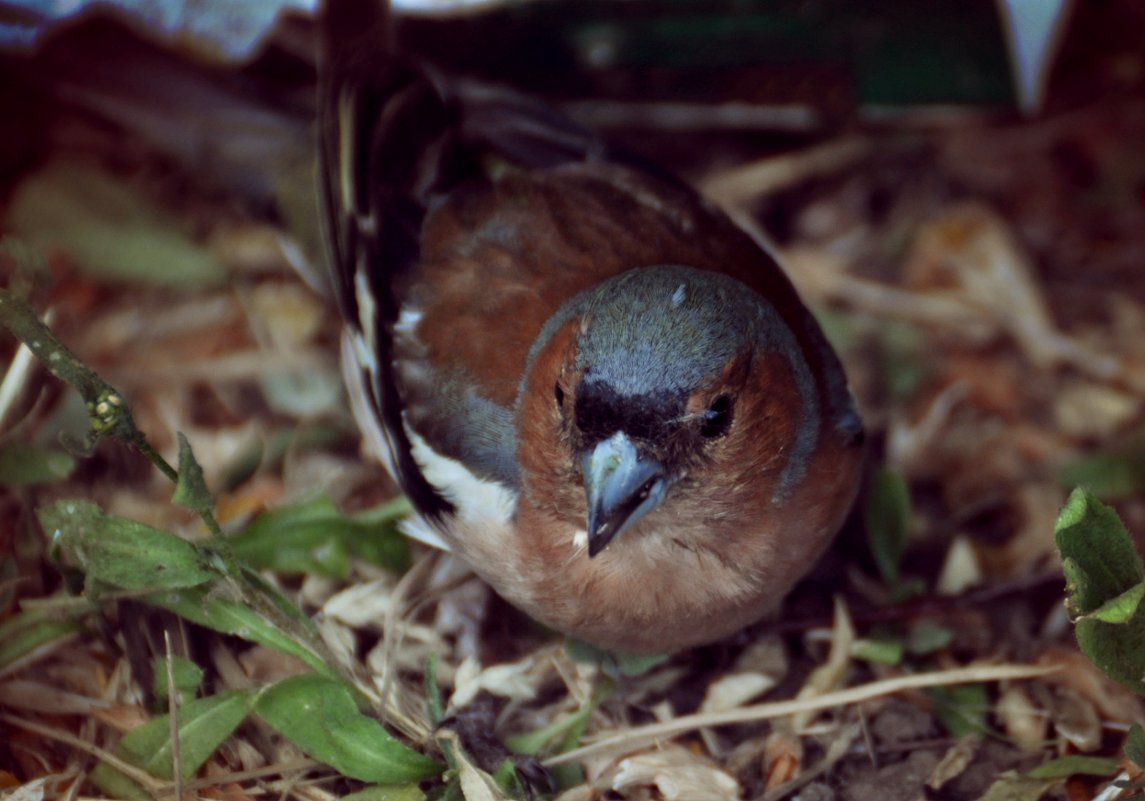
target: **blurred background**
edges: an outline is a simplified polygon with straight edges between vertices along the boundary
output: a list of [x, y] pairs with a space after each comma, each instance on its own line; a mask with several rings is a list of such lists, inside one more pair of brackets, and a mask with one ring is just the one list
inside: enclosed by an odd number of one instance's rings
[[[1145, 534], [1145, 5], [1137, 0], [720, 0], [603, 0], [453, 3], [405, 0], [398, 8], [397, 39], [403, 51], [452, 75], [482, 78], [533, 92], [627, 148], [684, 176], [774, 248], [841, 353], [871, 432], [871, 487], [837, 546], [777, 620], [746, 639], [677, 659], [633, 692], [639, 699], [597, 727], [697, 708], [720, 679], [757, 670], [760, 643], [774, 643], [787, 661], [772, 686], [803, 688], [831, 638], [832, 596], [844, 597], [862, 639], [901, 639], [924, 623], [945, 632], [933, 649], [898, 656], [916, 668], [977, 659], [1017, 659], [1069, 666], [1071, 677], [984, 693], [960, 709], [987, 738], [941, 780], [940, 759], [962, 734], [932, 696], [866, 709], [878, 760], [837, 760], [818, 797], [913, 799], [929, 779], [931, 798], [979, 798], [1006, 769], [1023, 770], [1049, 753], [1111, 756], [1142, 707], [1078, 657], [1062, 602], [1063, 577], [1053, 545], [1054, 521], [1071, 488], [1082, 484], [1116, 507], [1141, 549]], [[342, 510], [370, 509], [395, 492], [380, 469], [362, 460], [342, 393], [337, 358], [338, 323], [324, 296], [313, 190], [314, 2], [0, 2], [0, 4], [0, 285], [21, 284], [61, 337], [129, 398], [139, 425], [164, 453], [174, 454], [177, 429], [192, 441], [227, 528], [321, 492]], [[196, 517], [167, 503], [169, 490], [140, 457], [110, 443], [83, 460], [60, 448], [57, 433], [86, 426], [84, 408], [0, 335], [0, 530], [0, 618], [61, 586], [39, 540], [33, 509], [59, 497], [87, 497], [116, 513], [191, 537], [202, 535]], [[424, 628], [401, 665], [416, 675], [429, 651], [441, 654], [445, 686], [468, 656], [486, 665], [533, 657], [544, 640], [472, 583], [439, 592], [409, 615]], [[772, 730], [743, 732], [698, 746], [751, 798], [826, 758], [823, 743], [790, 735], [777, 753]], [[284, 578], [304, 608], [337, 619], [363, 654], [381, 638], [376, 622], [341, 617], [329, 606], [347, 579]], [[36, 743], [22, 751], [0, 744], [0, 776], [14, 786], [65, 757]], [[59, 665], [83, 657], [113, 670], [119, 655], [86, 641], [54, 654], [45, 675], [59, 687], [94, 692]], [[859, 659], [832, 679], [879, 676], [886, 666]], [[1070, 786], [1071, 798], [1095, 797], [1095, 780]], [[877, 528], [900, 525], [901, 543], [880, 541]]]

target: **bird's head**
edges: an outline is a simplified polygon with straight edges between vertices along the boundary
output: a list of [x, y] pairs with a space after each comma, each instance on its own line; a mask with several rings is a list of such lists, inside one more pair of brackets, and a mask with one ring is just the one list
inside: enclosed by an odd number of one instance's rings
[[763, 514], [801, 481], [816, 441], [820, 422], [818, 389], [794, 336], [774, 307], [743, 283], [722, 274], [669, 264], [635, 269], [610, 279], [568, 302], [545, 326], [531, 352], [518, 399], [519, 451], [525, 497], [558, 518], [578, 517], [576, 525], [588, 532], [588, 553], [593, 558], [643, 521], [657, 520], [672, 527], [732, 519], [741, 514]]

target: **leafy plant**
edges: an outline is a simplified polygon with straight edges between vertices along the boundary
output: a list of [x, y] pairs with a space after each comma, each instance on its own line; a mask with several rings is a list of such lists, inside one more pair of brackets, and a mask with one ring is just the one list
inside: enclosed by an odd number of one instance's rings
[[[17, 668], [23, 658], [83, 630], [83, 621], [97, 612], [99, 602], [127, 595], [211, 629], [271, 648], [297, 658], [312, 671], [254, 690], [229, 691], [187, 701], [177, 710], [174, 727], [168, 716], [159, 716], [121, 738], [113, 762], [102, 763], [92, 774], [92, 781], [113, 796], [134, 799], [152, 798], [158, 782], [175, 779], [176, 765], [183, 780], [189, 778], [252, 713], [260, 718], [305, 753], [354, 779], [408, 788], [407, 798], [418, 797], [417, 781], [440, 774], [443, 766], [393, 737], [370, 711], [366, 690], [330, 654], [312, 621], [249, 566], [239, 561], [215, 519], [213, 500], [188, 441], [180, 433], [178, 468], [172, 467], [158, 454], [135, 425], [124, 396], [79, 361], [37, 317], [25, 300], [12, 290], [0, 288], [0, 321], [59, 377], [74, 387], [88, 404], [90, 432], [75, 449], [88, 453], [105, 438], [112, 437], [144, 453], [175, 485], [172, 501], [197, 513], [213, 536], [201, 545], [138, 522], [106, 513], [97, 504], [81, 499], [61, 500], [39, 510], [38, 517], [57, 559], [82, 576], [85, 600], [62, 599], [55, 608], [24, 611], [0, 626], [0, 670]], [[258, 565], [300, 570], [319, 569], [329, 575], [344, 575], [349, 555], [361, 556], [401, 570], [410, 557], [394, 526], [407, 509], [401, 503], [352, 519], [340, 515], [326, 499], [269, 513], [255, 520], [238, 541], [238, 550]], [[191, 664], [172, 665], [179, 692], [194, 692], [202, 676]], [[325, 560], [314, 556], [330, 532], [338, 556]], [[285, 532], [290, 547], [275, 553], [267, 545]]]
[[1060, 553], [1067, 582], [1067, 604], [1074, 621], [1076, 638], [1083, 652], [1108, 675], [1138, 694], [1145, 695], [1145, 614], [1141, 604], [1145, 591], [1145, 569], [1127, 531], [1115, 512], [1084, 490], [1078, 489], [1073, 492], [1059, 516], [1055, 529], [1055, 542]]
[[[1115, 512], [1086, 490], [1079, 487], [1073, 491], [1059, 515], [1055, 528], [1055, 542], [1060, 554], [1067, 583], [1067, 604], [1075, 625], [1075, 633], [1079, 646], [1089, 659], [1109, 676], [1140, 695], [1145, 695], [1145, 610], [1141, 603], [1145, 595], [1145, 567], [1124, 525]], [[1125, 745], [1126, 756], [1145, 769], [1145, 731], [1137, 724], [1133, 724]]]
[[909, 489], [903, 476], [891, 470], [883, 468], [874, 474], [864, 512], [864, 522], [872, 557], [893, 602], [901, 602], [919, 594], [925, 589], [920, 580], [903, 576], [901, 563], [909, 543], [911, 506]]

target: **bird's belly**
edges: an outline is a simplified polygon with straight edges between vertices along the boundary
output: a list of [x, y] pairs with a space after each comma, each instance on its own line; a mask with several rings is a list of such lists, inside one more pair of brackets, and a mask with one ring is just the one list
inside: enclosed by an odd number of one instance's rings
[[778, 599], [770, 600], [764, 589], [741, 575], [733, 575], [725, 568], [702, 563], [682, 564], [678, 562], [651, 570], [630, 570], [614, 571], [589, 563], [581, 570], [552, 571], [549, 582], [520, 605], [537, 610], [533, 613], [548, 625], [606, 649], [624, 652], [669, 652], [711, 642], [730, 635], [772, 611]]
[[591, 559], [587, 555], [586, 537], [571, 529], [561, 551], [520, 546], [520, 528], [484, 526], [481, 530], [456, 521], [450, 537], [459, 553], [504, 598], [550, 628], [610, 650], [625, 652], [669, 652], [721, 639], [760, 619], [774, 609], [783, 596], [765, 576], [753, 575], [710, 554], [683, 550], [651, 556], [605, 552]]

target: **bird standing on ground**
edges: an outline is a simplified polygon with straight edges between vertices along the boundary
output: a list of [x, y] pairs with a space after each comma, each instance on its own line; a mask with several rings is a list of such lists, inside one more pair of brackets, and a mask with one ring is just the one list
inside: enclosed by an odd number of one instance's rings
[[395, 57], [385, 6], [372, 0], [328, 0], [324, 15], [320, 134], [321, 182], [333, 288], [346, 322], [345, 369], [359, 424], [421, 515], [425, 535], [438, 536], [509, 602], [559, 631], [615, 651], [670, 651], [720, 639], [772, 611], [830, 541], [854, 499], [860, 469], [862, 430], [840, 363], [774, 259], [709, 203], [675, 179], [615, 155], [596, 137], [537, 102], [507, 91], [444, 79]]

